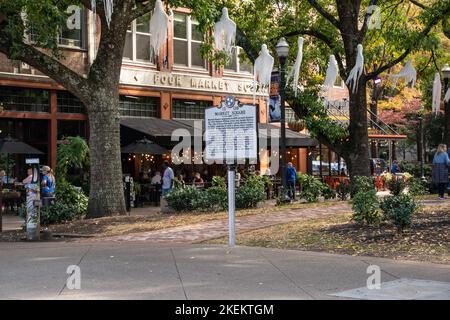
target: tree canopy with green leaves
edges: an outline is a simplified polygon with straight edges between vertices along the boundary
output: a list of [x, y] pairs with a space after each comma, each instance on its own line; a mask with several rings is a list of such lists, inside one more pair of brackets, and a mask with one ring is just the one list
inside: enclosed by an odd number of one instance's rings
[[[307, 120], [310, 130], [322, 141], [345, 158], [351, 175], [366, 175], [370, 174], [369, 165], [367, 103], [367, 91], [373, 80], [390, 72], [400, 63], [405, 63], [407, 58], [414, 54], [414, 63], [422, 69], [420, 74], [433, 73], [434, 66], [429, 63], [430, 59], [425, 57], [432, 54], [437, 61], [443, 55], [448, 54], [448, 48], [440, 35], [444, 32], [448, 32], [448, 24], [450, 13], [450, 0], [423, 1], [331, 0], [272, 1], [245, 1], [246, 5], [235, 5], [233, 13], [240, 30], [247, 42], [239, 42], [247, 51], [249, 57], [253, 56], [261, 42], [267, 42], [273, 49], [279, 37], [285, 36], [291, 43], [295, 43], [297, 35], [305, 37], [304, 53], [301, 80], [304, 86], [309, 89], [297, 97], [288, 93], [288, 102], [298, 116]], [[358, 44], [363, 44], [365, 61], [365, 72], [360, 78], [357, 91], [349, 94], [349, 119], [348, 131], [342, 130], [342, 126], [327, 119], [324, 108], [311, 103], [305, 107], [305, 100], [310, 101], [311, 91], [319, 92], [318, 87], [322, 82], [329, 55], [334, 54], [338, 62], [340, 77], [345, 80], [355, 64]], [[289, 53], [292, 61], [296, 55], [295, 48]], [[428, 85], [428, 76], [420, 85]]]

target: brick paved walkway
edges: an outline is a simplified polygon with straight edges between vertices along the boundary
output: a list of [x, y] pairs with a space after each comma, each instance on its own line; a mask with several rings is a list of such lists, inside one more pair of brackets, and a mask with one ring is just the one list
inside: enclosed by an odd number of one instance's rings
[[[84, 242], [113, 241], [123, 242], [121, 241], [147, 241], [153, 243], [190, 244], [218, 238], [228, 235], [228, 219], [221, 219], [165, 229], [119, 236], [80, 240]], [[236, 232], [239, 233], [267, 227], [274, 225], [327, 216], [340, 213], [351, 212], [351, 206], [347, 203], [338, 202], [329, 206], [321, 206], [314, 208], [294, 209], [273, 213], [258, 214], [236, 218]], [[421, 203], [426, 206], [439, 205], [449, 205], [450, 201], [428, 200], [422, 200]]]
[[[190, 225], [176, 227], [165, 229], [119, 236], [100, 238], [85, 240], [82, 242], [103, 241], [148, 241], [154, 243], [196, 243], [225, 236], [228, 235], [228, 219], [222, 219], [220, 220], [208, 221]], [[236, 218], [236, 232], [239, 233], [266, 227], [278, 224], [310, 219], [338, 213], [342, 213], [351, 211], [350, 206], [346, 203], [341, 203], [337, 202], [334, 206], [320, 206], [316, 208], [293, 209], [280, 212], [259, 214]]]

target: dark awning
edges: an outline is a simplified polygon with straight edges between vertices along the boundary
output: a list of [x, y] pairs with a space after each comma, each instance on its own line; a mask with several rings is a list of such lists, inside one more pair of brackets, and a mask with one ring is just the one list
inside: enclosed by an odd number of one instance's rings
[[[315, 139], [310, 137], [310, 135], [293, 131], [286, 128], [286, 147], [296, 147], [300, 148], [307, 147], [314, 147], [318, 145], [318, 141]], [[279, 128], [281, 127], [266, 123], [258, 123], [259, 133], [259, 138], [262, 139], [266, 138], [267, 139], [268, 146], [270, 146], [271, 141], [271, 130], [277, 130], [280, 137], [281, 135], [280, 131], [282, 130]]]
[[148, 136], [153, 141], [161, 146], [168, 147], [176, 145], [180, 141], [171, 141], [172, 133], [177, 129], [184, 129], [188, 131], [191, 136], [192, 136], [194, 132], [193, 127], [184, 124], [175, 120], [169, 120], [157, 118], [122, 118], [120, 124], [123, 126], [137, 131]]
[[[132, 129], [149, 136], [150, 138], [161, 146], [168, 147], [176, 145], [179, 141], [171, 141], [173, 131], [177, 129], [185, 129], [193, 137], [195, 132], [194, 127], [196, 120], [178, 120], [170, 119], [170, 120], [155, 118], [122, 118], [121, 121], [122, 126]], [[318, 141], [305, 134], [286, 129], [286, 147], [313, 147], [318, 145]], [[271, 135], [271, 130], [280, 130], [280, 128], [271, 124], [258, 123], [260, 139], [267, 139], [267, 146], [270, 146], [271, 142], [270, 133]], [[197, 120], [198, 123], [202, 123], [202, 129], [203, 127], [203, 121]]]

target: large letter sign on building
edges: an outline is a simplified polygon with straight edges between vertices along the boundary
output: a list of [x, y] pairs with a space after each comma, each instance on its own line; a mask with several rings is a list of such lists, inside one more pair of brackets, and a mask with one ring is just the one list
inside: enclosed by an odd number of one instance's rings
[[227, 97], [225, 101], [218, 107], [212, 107], [205, 110], [205, 139], [206, 143], [205, 156], [205, 160], [209, 163], [213, 162], [220, 163], [226, 162], [228, 166], [228, 200], [229, 222], [229, 246], [235, 246], [235, 165], [238, 163], [245, 163], [245, 159], [257, 159], [257, 130], [256, 107], [252, 105], [242, 105], [232, 97]]

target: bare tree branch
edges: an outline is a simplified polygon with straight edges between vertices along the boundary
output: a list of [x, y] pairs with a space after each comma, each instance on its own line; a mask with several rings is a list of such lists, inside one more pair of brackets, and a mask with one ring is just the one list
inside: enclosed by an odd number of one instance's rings
[[429, 8], [425, 5], [415, 0], [409, 0], [410, 2], [419, 7], [425, 10]]
[[338, 29], [340, 30], [340, 24], [338, 20], [321, 6], [316, 0], [308, 0], [308, 1], [313, 8], [314, 8], [326, 19]]

